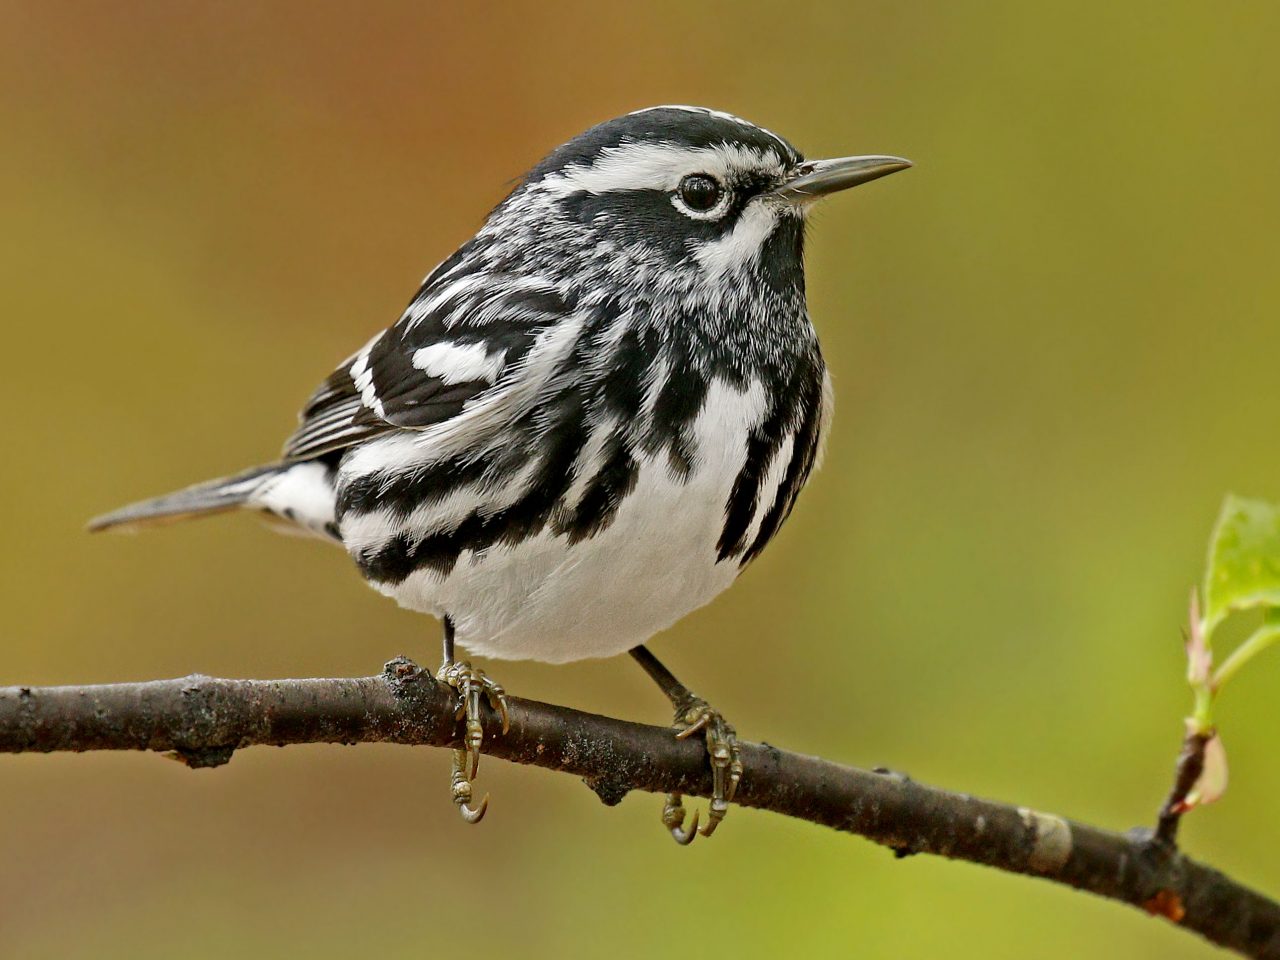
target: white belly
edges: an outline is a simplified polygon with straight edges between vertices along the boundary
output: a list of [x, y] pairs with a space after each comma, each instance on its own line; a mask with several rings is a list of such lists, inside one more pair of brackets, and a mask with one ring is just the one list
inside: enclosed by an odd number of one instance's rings
[[[758, 383], [744, 392], [718, 381], [711, 384], [705, 405], [696, 422], [694, 467], [685, 479], [672, 476], [666, 457], [641, 461], [634, 489], [623, 501], [610, 525], [596, 535], [573, 543], [547, 531], [518, 544], [464, 552], [448, 575], [422, 568], [398, 584], [378, 587], [404, 607], [453, 618], [459, 643], [479, 655], [500, 659], [534, 659], [553, 663], [621, 654], [717, 596], [732, 583], [740, 570], [737, 557], [717, 562], [717, 544], [725, 523], [725, 506], [746, 457], [747, 435], [763, 416], [764, 396]], [[768, 473], [753, 528], [771, 502], [791, 447], [787, 442]]]

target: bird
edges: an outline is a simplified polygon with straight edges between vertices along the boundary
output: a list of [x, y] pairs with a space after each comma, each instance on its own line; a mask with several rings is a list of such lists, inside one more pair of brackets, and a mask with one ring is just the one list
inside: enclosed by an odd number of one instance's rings
[[464, 734], [452, 756], [451, 793], [465, 820], [478, 822], [490, 803], [472, 799], [484, 731], [484, 701], [507, 732], [507, 694], [485, 671], [457, 657], [456, 645], [479, 657], [562, 663], [629, 653], [672, 701], [674, 736], [704, 738], [714, 786], [705, 819], [687, 818], [680, 793], [665, 796], [661, 822], [681, 845], [712, 834], [722, 822], [744, 773], [733, 725], [674, 676], [645, 646], [653, 636], [722, 593], [774, 538], [820, 459], [833, 408], [832, 384], [806, 304], [804, 248], [808, 212], [823, 197], [911, 167], [905, 158], [874, 154], [808, 161], [787, 139], [729, 113], [702, 107], [664, 104], [603, 121], [556, 148], [519, 179], [474, 235], [429, 273], [399, 318], [336, 367], [308, 400], [278, 460], [117, 510], [90, 521], [90, 530], [129, 528], [245, 508], [343, 547], [375, 590], [443, 623], [443, 656], [437, 679], [453, 689]]

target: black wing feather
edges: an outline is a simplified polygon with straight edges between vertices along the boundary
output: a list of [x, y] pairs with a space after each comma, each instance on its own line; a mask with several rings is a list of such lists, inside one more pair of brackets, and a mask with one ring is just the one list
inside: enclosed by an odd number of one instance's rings
[[[438, 282], [426, 282], [400, 320], [341, 365], [319, 386], [302, 411], [299, 426], [286, 444], [283, 457], [292, 461], [310, 459], [359, 444], [391, 431], [421, 429], [457, 416], [468, 403], [495, 385], [528, 350], [539, 330], [562, 321], [574, 308], [551, 287], [496, 274], [480, 285], [472, 280], [458, 296], [439, 298], [445, 287], [473, 274], [454, 267]], [[432, 375], [413, 365], [416, 351], [437, 344], [451, 344], [461, 347], [483, 346], [498, 373], [493, 380]], [[429, 313], [414, 309], [434, 297], [439, 306]]]

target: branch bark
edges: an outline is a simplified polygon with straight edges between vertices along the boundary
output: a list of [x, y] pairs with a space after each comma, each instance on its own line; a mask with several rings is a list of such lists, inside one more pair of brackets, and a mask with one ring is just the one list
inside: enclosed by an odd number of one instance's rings
[[[1147, 829], [1118, 834], [1049, 814], [930, 787], [888, 771], [866, 771], [760, 744], [741, 744], [745, 773], [734, 802], [858, 834], [906, 855], [925, 852], [1043, 878], [1141, 908], [1249, 957], [1280, 958], [1280, 904], [1189, 858]], [[408, 659], [389, 662], [381, 675], [357, 679], [233, 680], [194, 676], [174, 680], [76, 687], [0, 687], [0, 753], [143, 749], [173, 753], [194, 768], [226, 764], [235, 750], [254, 745], [379, 742], [450, 747], [460, 743], [453, 693]], [[629, 790], [709, 796], [712, 779], [702, 743], [676, 740], [667, 728], [639, 724], [511, 697], [509, 732], [503, 735], [491, 713], [486, 720], [485, 754], [581, 776], [606, 804], [617, 804]]]
[[1157, 840], [1170, 845], [1175, 844], [1181, 818], [1188, 808], [1187, 799], [1204, 770], [1206, 749], [1212, 734], [1188, 729], [1175, 768], [1175, 776], [1170, 792], [1159, 811], [1155, 835]]

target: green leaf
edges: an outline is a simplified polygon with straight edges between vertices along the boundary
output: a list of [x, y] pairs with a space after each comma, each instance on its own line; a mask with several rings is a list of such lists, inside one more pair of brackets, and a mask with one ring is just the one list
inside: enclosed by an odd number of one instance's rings
[[1280, 506], [1261, 501], [1244, 499], [1230, 494], [1225, 501], [1211, 540], [1205, 587], [1204, 631], [1207, 637], [1232, 611], [1261, 607], [1280, 608]]
[[1212, 688], [1217, 690], [1245, 664], [1259, 653], [1280, 641], [1280, 617], [1275, 610], [1269, 610], [1266, 618], [1266, 622], [1238, 647], [1234, 650], [1213, 675]]

